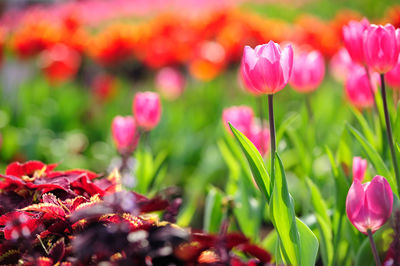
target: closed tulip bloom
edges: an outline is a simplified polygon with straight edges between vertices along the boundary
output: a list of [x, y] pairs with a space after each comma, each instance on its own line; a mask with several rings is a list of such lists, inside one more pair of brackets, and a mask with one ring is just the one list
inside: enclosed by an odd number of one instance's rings
[[257, 94], [257, 93], [264, 94], [273, 94], [284, 88], [288, 82], [291, 75], [293, 62], [293, 50], [290, 44], [282, 50], [278, 44], [271, 41], [267, 44], [256, 46], [254, 50], [250, 46], [245, 46], [242, 60], [241, 75], [243, 82], [247, 88]]
[[242, 133], [247, 136], [249, 136], [253, 122], [253, 118], [254, 116], [253, 111], [250, 107], [246, 106], [235, 106], [224, 109], [222, 116], [222, 119], [226, 130], [232, 134], [228, 123], [230, 123], [237, 129]]
[[177, 69], [170, 67], [165, 67], [158, 72], [155, 79], [156, 87], [159, 92], [166, 98], [170, 100], [175, 100], [183, 93], [185, 85], [185, 80], [183, 76]]
[[133, 105], [133, 112], [135, 116], [137, 125], [143, 129], [147, 131], [151, 130], [159, 123], [161, 116], [161, 103], [158, 94], [153, 92], [140, 92], [135, 95]]
[[370, 25], [368, 29], [364, 32], [363, 43], [365, 59], [367, 64], [375, 71], [379, 73], [385, 73], [389, 71], [394, 68], [398, 61], [399, 53], [399, 46], [396, 34], [395, 28], [390, 24], [386, 24], [385, 26]]
[[363, 159], [360, 157], [354, 157], [353, 160], [352, 170], [353, 174], [353, 180], [357, 179], [357, 181], [358, 179], [361, 183], [364, 178], [367, 166], [367, 160]]
[[354, 66], [350, 72], [347, 78], [345, 85], [345, 91], [347, 98], [351, 104], [360, 109], [369, 108], [373, 106], [374, 102], [374, 96], [371, 90], [371, 84], [374, 91], [376, 90], [376, 82], [378, 78], [374, 72], [371, 76], [373, 82], [370, 83], [368, 76], [364, 68], [360, 66]]
[[349, 190], [346, 201], [346, 209], [347, 215], [350, 221], [358, 230], [364, 234], [367, 234], [367, 230], [371, 230], [373, 233], [379, 229], [383, 225], [384, 225], [391, 215], [393, 203], [393, 196], [391, 188], [389, 184], [385, 178], [381, 176], [375, 176], [372, 181], [363, 184], [357, 179], [354, 180]]
[[365, 18], [359, 22], [355, 21], [351, 21], [346, 25], [344, 26], [342, 31], [344, 43], [347, 50], [353, 61], [360, 64], [364, 64], [365, 62], [363, 48], [363, 37], [364, 31], [369, 28], [370, 22]]
[[298, 55], [295, 55], [293, 64], [293, 68], [291, 77], [289, 82], [292, 87], [298, 92], [307, 93], [315, 90], [319, 86], [322, 81], [324, 77], [325, 71], [325, 67], [324, 60], [322, 54], [318, 51], [313, 51], [309, 52], [303, 52]]
[[135, 120], [132, 116], [128, 116], [124, 117], [120, 116], [116, 116], [113, 120], [112, 125], [112, 136], [115, 144], [119, 152], [122, 154], [130, 153], [135, 149], [139, 139], [139, 134], [137, 134], [137, 130]]
[[400, 90], [400, 57], [399, 55], [399, 59], [396, 65], [393, 69], [386, 73], [385, 77], [387, 82], [391, 88], [398, 90]]

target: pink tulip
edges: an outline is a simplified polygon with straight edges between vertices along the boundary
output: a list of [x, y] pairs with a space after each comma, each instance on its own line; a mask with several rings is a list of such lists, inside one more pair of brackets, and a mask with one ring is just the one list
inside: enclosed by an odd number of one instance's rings
[[385, 77], [387, 82], [391, 88], [398, 90], [400, 90], [400, 57], [399, 55], [399, 59], [396, 65], [393, 69], [386, 73]]
[[347, 50], [353, 61], [360, 64], [364, 64], [365, 62], [363, 48], [363, 37], [364, 31], [369, 28], [370, 22], [365, 18], [359, 22], [355, 21], [351, 21], [346, 25], [344, 26], [342, 31], [344, 43]]
[[155, 79], [156, 87], [164, 97], [170, 100], [175, 100], [183, 93], [185, 85], [185, 80], [183, 76], [177, 69], [170, 67], [165, 67], [158, 72]]
[[241, 67], [241, 76], [243, 79], [244, 84], [248, 89], [256, 94], [258, 93], [267, 94], [273, 94], [284, 88], [288, 82], [292, 71], [293, 59], [293, 50], [290, 44], [281, 51], [280, 46], [272, 41], [271, 40], [268, 44], [260, 45], [253, 49], [247, 45], [244, 50]]
[[367, 166], [367, 160], [363, 159], [360, 157], [354, 157], [353, 160], [352, 173], [353, 171], [353, 180], [357, 179], [358, 180], [361, 182], [364, 178]]
[[347, 79], [348, 74], [354, 65], [355, 64], [352, 60], [348, 52], [345, 48], [341, 48], [331, 59], [330, 64], [330, 71], [336, 81], [343, 82]]
[[385, 178], [381, 176], [376, 176], [371, 180], [373, 181], [362, 184], [359, 179], [354, 179], [354, 180], [349, 190], [346, 201], [346, 209], [347, 215], [350, 221], [358, 230], [364, 234], [367, 234], [367, 230], [371, 230], [373, 233], [379, 229], [389, 218], [392, 212], [393, 200], [393, 196], [391, 188], [389, 184]]
[[387, 24], [384, 26], [370, 25], [368, 29], [364, 32], [363, 43], [365, 60], [369, 67], [370, 67], [375, 71], [381, 73], [385, 73], [391, 70], [396, 64], [398, 60], [399, 54], [399, 45], [397, 40], [395, 28], [391, 24]]
[[302, 52], [294, 57], [293, 68], [292, 74], [289, 82], [294, 89], [299, 92], [305, 93], [313, 91], [319, 86], [322, 81], [324, 77], [325, 71], [325, 66], [323, 57], [320, 52], [315, 50], [310, 52]]
[[112, 125], [112, 133], [113, 139], [118, 150], [122, 154], [131, 153], [135, 149], [139, 139], [139, 135], [137, 132], [135, 120], [132, 116], [128, 116], [124, 117], [120, 116], [116, 116], [113, 120]]
[[368, 76], [364, 67], [358, 66], [354, 66], [348, 76], [345, 85], [345, 90], [347, 98], [351, 104], [360, 109], [372, 107], [374, 103], [374, 96], [371, 90], [371, 84], [373, 91], [376, 91], [376, 85], [378, 77], [377, 78], [376, 73], [372, 73], [371, 76], [373, 82], [370, 83]]
[[270, 135], [269, 129], [263, 129], [256, 123], [252, 125], [251, 130], [251, 131], [248, 137], [251, 142], [255, 145], [257, 149], [263, 157], [269, 151]]
[[133, 112], [135, 116], [137, 125], [147, 131], [151, 130], [159, 123], [161, 115], [161, 103], [158, 94], [153, 92], [140, 92], [135, 95], [133, 106]]
[[253, 122], [253, 111], [250, 107], [244, 106], [235, 106], [228, 108], [224, 109], [222, 116], [222, 119], [226, 130], [232, 134], [231, 130], [228, 123], [230, 123], [238, 130], [242, 133], [247, 136], [249, 136]]

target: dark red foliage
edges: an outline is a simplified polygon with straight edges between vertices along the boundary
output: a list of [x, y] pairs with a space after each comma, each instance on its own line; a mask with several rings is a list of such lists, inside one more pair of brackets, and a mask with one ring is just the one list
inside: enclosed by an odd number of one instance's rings
[[[226, 233], [226, 229], [219, 235], [211, 235], [200, 232], [191, 232], [169, 222], [175, 220], [181, 201], [173, 188], [150, 199], [137, 193], [121, 190], [118, 174], [113, 173], [107, 178], [99, 179], [97, 174], [84, 170], [54, 171], [56, 165], [46, 165], [36, 160], [22, 164], [17, 162], [8, 166], [5, 174], [0, 176], [0, 264], [17, 264], [22, 261], [26, 265], [96, 265], [105, 261], [113, 265], [263, 265], [269, 262], [271, 257], [266, 251], [250, 243], [248, 238], [238, 233]], [[168, 221], [160, 221], [155, 211], [163, 212]], [[238, 252], [253, 259], [245, 261], [234, 253]]]

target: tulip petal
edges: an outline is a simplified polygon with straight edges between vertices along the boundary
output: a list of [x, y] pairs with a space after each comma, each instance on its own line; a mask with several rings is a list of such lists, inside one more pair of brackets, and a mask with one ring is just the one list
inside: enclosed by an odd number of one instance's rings
[[284, 85], [281, 86], [284, 87], [287, 83], [289, 80], [292, 73], [293, 61], [293, 49], [291, 45], [287, 45], [283, 50], [281, 54], [280, 62], [282, 67], [283, 77], [283, 81]]
[[360, 212], [363, 206], [365, 197], [365, 193], [362, 185], [358, 180], [354, 180], [349, 190], [346, 200], [346, 211], [349, 219], [353, 224], [354, 225], [355, 220]]

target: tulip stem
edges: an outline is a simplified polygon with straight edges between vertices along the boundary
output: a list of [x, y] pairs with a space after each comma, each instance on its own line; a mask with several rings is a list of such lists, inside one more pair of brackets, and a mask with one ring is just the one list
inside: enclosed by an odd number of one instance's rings
[[377, 266], [381, 266], [381, 264], [380, 260], [376, 247], [373, 237], [371, 229], [368, 229], [367, 232], [371, 247], [375, 262], [375, 263]]
[[264, 147], [265, 143], [263, 131], [265, 126], [264, 123], [265, 123], [264, 118], [265, 118], [264, 116], [263, 107], [264, 109], [263, 103], [263, 99], [262, 95], [258, 97], [257, 96], [258, 104], [259, 114], [260, 118], [261, 134], [261, 150], [264, 151]]
[[270, 133], [271, 139], [270, 137], [271, 149], [271, 177], [274, 182], [275, 168], [275, 163], [276, 143], [275, 124], [273, 110], [273, 94], [269, 94], [268, 97], [268, 101], [269, 119]]
[[314, 117], [312, 109], [311, 100], [311, 94], [307, 94], [306, 96], [305, 94], [305, 102], [308, 115], [309, 119], [309, 121], [313, 121], [313, 117]]
[[384, 74], [380, 74], [381, 84], [381, 91], [383, 103], [385, 121], [386, 125], [386, 131], [389, 145], [391, 154], [392, 161], [395, 173], [398, 191], [400, 191], [400, 175], [398, 166], [397, 162], [396, 153], [394, 146], [392, 132], [390, 119], [388, 109], [386, 94], [386, 91], [384, 79]]

